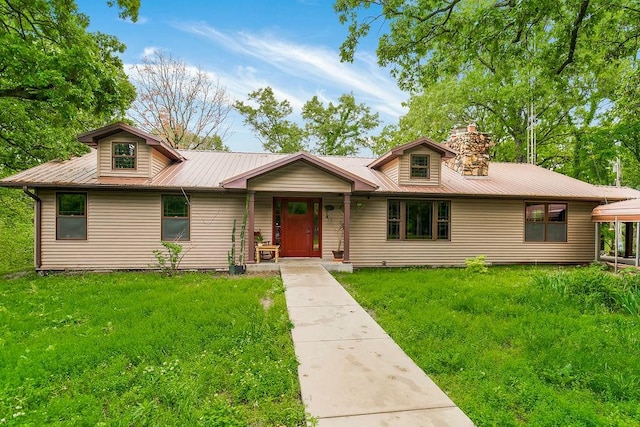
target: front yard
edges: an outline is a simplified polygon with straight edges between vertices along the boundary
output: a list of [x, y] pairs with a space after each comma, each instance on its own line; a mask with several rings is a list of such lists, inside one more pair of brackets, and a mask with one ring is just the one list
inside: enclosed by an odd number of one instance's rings
[[293, 426], [304, 425], [304, 408], [299, 398], [296, 361], [291, 340], [281, 280], [278, 276], [250, 277], [234, 279], [203, 274], [187, 274], [169, 279], [144, 272], [40, 277], [34, 274], [18, 279], [0, 279], [0, 425], [156, 425]]
[[[477, 425], [610, 426], [640, 425], [640, 316], [632, 314], [633, 299], [627, 311], [624, 299], [613, 298], [608, 290], [608, 274], [591, 268], [559, 268], [493, 267], [486, 274], [469, 272], [463, 269], [411, 269], [397, 270], [375, 269], [360, 270], [352, 275], [340, 274], [338, 279], [410, 356], [454, 401]], [[640, 301], [638, 278], [626, 277], [625, 283], [635, 288], [635, 303]]]

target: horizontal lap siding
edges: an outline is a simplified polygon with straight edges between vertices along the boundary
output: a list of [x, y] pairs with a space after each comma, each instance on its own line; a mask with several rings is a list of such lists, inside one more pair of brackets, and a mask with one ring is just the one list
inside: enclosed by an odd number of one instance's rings
[[382, 166], [380, 170], [383, 173], [390, 179], [395, 183], [398, 183], [398, 175], [399, 163], [398, 159], [395, 159]]
[[262, 191], [280, 191], [285, 192], [289, 191], [302, 192], [348, 192], [352, 189], [350, 183], [331, 175], [316, 168], [303, 163], [295, 163], [257, 178], [251, 179], [248, 185], [249, 190]]
[[[98, 150], [99, 163], [98, 170], [100, 176], [121, 177], [130, 177], [143, 178], [150, 177], [151, 169], [151, 149], [144, 140], [125, 132], [120, 133], [106, 138], [99, 141]], [[112, 142], [137, 142], [137, 166], [136, 170], [112, 170]]]
[[[156, 262], [152, 253], [153, 249], [161, 249], [161, 193], [88, 192], [88, 222], [87, 227], [88, 239], [84, 241], [55, 241], [55, 192], [40, 190], [39, 195], [43, 201], [42, 270], [76, 269], [145, 269]], [[244, 196], [217, 196], [203, 193], [191, 194], [191, 241], [181, 243], [186, 253], [180, 268], [217, 268], [227, 266], [227, 252], [230, 248], [233, 219], [237, 219], [237, 236], [236, 251], [240, 249], [239, 235], [244, 207]]]
[[351, 247], [351, 261], [357, 266], [380, 266], [384, 260], [387, 265], [463, 265], [466, 258], [484, 254], [491, 263], [556, 262], [588, 262], [594, 259], [594, 228], [590, 218], [591, 211], [597, 203], [571, 202], [568, 207], [568, 243], [524, 243], [524, 202], [519, 200], [451, 200], [451, 241], [386, 241], [386, 199], [359, 200], [363, 207], [352, 214]]
[[155, 150], [151, 150], [152, 154], [152, 168], [151, 177], [155, 176], [171, 163], [167, 157], [160, 153]]
[[[439, 185], [442, 163], [440, 154], [423, 146], [419, 146], [411, 150], [407, 151], [400, 157], [399, 166], [399, 183], [407, 185]], [[425, 155], [429, 155], [430, 157], [429, 172], [430, 176], [428, 180], [426, 179], [410, 178], [410, 163], [412, 154]]]

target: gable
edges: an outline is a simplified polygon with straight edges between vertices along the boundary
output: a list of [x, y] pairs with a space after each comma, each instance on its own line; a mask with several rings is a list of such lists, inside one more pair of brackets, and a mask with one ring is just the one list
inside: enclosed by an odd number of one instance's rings
[[247, 186], [248, 190], [263, 191], [304, 192], [351, 192], [351, 183], [330, 174], [304, 162], [298, 161], [285, 166], [257, 177], [249, 179]]
[[[421, 185], [438, 186], [440, 182], [442, 159], [441, 154], [432, 149], [422, 145], [419, 145], [406, 151], [399, 157], [398, 168], [398, 183], [402, 185]], [[411, 177], [411, 162], [413, 157], [425, 158], [425, 155], [428, 160], [428, 177]]]
[[[124, 131], [98, 140], [97, 144], [98, 160], [98, 177], [120, 177], [143, 178], [151, 178], [151, 147], [141, 138]], [[113, 162], [114, 146], [117, 144], [134, 144], [135, 148], [135, 168], [131, 169], [120, 169], [114, 168]]]

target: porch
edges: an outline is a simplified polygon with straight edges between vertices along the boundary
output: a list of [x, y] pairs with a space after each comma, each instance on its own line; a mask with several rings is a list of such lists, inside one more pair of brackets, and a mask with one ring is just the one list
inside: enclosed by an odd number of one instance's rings
[[340, 262], [336, 262], [332, 259], [314, 258], [280, 258], [277, 264], [274, 259], [263, 260], [258, 264], [254, 263], [246, 265], [246, 271], [249, 273], [274, 272], [279, 272], [282, 265], [283, 266], [300, 266], [304, 267], [321, 266], [330, 272], [340, 272], [353, 273], [353, 265]]

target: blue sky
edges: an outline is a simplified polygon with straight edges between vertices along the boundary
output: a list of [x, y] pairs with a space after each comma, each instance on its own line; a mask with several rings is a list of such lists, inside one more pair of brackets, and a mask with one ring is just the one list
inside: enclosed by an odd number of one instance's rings
[[[279, 99], [288, 99], [297, 116], [303, 104], [316, 94], [325, 102], [334, 101], [343, 93], [353, 92], [357, 102], [367, 104], [373, 111], [378, 112], [384, 124], [395, 123], [405, 111], [401, 104], [409, 97], [400, 91], [388, 71], [377, 66], [375, 55], [377, 37], [375, 33], [359, 47], [354, 63], [339, 63], [339, 47], [347, 33], [347, 27], [340, 25], [331, 0], [188, 0], [179, 2], [174, 0], [141, 0], [139, 20], [136, 24], [119, 20], [116, 8], [108, 8], [105, 0], [77, 0], [80, 11], [88, 15], [91, 21], [90, 30], [114, 35], [128, 47], [122, 58], [127, 67], [137, 64], [145, 54], [155, 49], [162, 49], [192, 66], [196, 66], [214, 75], [227, 90], [232, 99], [246, 100], [248, 93], [262, 87], [271, 86]], [[240, 116], [235, 114], [231, 116], [233, 133], [226, 142], [233, 151], [262, 151], [260, 143], [249, 129], [245, 127]]]

